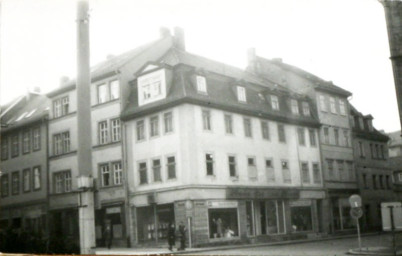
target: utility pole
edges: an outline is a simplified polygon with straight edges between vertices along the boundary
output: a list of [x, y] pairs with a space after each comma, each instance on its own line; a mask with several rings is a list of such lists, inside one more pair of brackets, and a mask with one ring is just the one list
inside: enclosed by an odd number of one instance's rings
[[79, 215], [80, 254], [93, 254], [93, 249], [96, 245], [95, 236], [94, 203], [94, 197], [92, 173], [92, 166], [91, 117], [90, 94], [90, 86], [91, 82], [90, 75], [90, 64], [89, 29], [88, 0], [77, 0], [77, 77], [76, 81], [77, 101], [77, 130], [78, 148], [77, 152], [78, 168], [79, 177], [78, 178], [79, 198], [79, 208], [78, 206]]

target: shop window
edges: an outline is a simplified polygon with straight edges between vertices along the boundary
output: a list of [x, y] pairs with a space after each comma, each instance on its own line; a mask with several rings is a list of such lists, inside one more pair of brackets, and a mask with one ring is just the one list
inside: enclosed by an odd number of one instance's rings
[[295, 232], [311, 231], [313, 230], [312, 221], [312, 212], [311, 201], [304, 201], [300, 200], [298, 201], [294, 201], [290, 202], [291, 219], [292, 231]]
[[271, 200], [269, 201], [261, 201], [255, 205], [256, 209], [256, 216], [258, 216], [259, 220], [257, 223], [258, 234], [281, 234], [285, 233], [285, 227], [284, 206], [284, 202], [280, 200]]
[[208, 209], [208, 213], [210, 230], [210, 238], [224, 238], [239, 237], [238, 223], [237, 208], [217, 208], [215, 209]]
[[226, 134], [233, 134], [233, 123], [232, 116], [228, 114], [225, 114], [224, 118], [225, 120], [225, 128]]
[[[146, 241], [155, 240], [157, 235], [159, 241], [167, 239], [167, 231], [169, 223], [175, 223], [174, 208], [174, 204], [166, 204], [164, 205], [159, 205], [143, 207], [138, 207], [136, 213], [137, 211], [137, 227], [138, 241], [142, 242]], [[156, 213], [157, 225], [155, 222], [155, 209]]]
[[214, 175], [214, 166], [213, 155], [211, 153], [207, 153], [206, 155], [205, 153], [206, 167], [206, 174], [209, 175]]

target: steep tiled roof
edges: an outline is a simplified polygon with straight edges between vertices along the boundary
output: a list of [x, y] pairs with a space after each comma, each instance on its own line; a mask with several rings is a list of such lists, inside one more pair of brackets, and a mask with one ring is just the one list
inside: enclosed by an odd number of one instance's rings
[[[120, 68], [147, 49], [151, 47], [164, 38], [148, 43], [126, 52], [116, 56], [108, 58], [108, 59], [101, 62], [91, 67], [91, 80], [94, 81], [107, 75], [116, 72]], [[62, 92], [74, 89], [76, 85], [75, 79], [72, 79], [60, 87], [55, 90], [48, 93], [47, 95], [51, 97], [51, 96], [56, 95]]]
[[389, 145], [390, 147], [394, 146], [398, 146], [402, 145], [402, 142], [401, 131], [396, 131], [394, 132], [389, 133], [386, 135], [388, 135], [390, 139], [390, 143]]
[[[369, 131], [366, 127], [363, 128], [357, 123], [356, 122], [353, 128], [353, 132], [357, 137], [364, 138], [370, 140], [375, 140], [379, 141], [386, 142], [390, 139], [387, 135], [383, 134], [373, 127], [373, 131]], [[364, 115], [356, 109], [353, 105], [349, 103], [351, 115], [353, 117], [361, 117], [364, 119], [372, 119], [374, 118], [370, 115]]]
[[[258, 84], [252, 84], [248, 82], [237, 82], [237, 78], [242, 75], [236, 71], [236, 77], [228, 76], [227, 69], [219, 69], [223, 73], [218, 73], [217, 67], [207, 69], [215, 73], [205, 73], [207, 87], [207, 94], [201, 94], [197, 92], [194, 76], [196, 72], [197, 68], [204, 68], [204, 66], [189, 66], [190, 60], [187, 60], [185, 65], [178, 65], [183, 63], [175, 61], [168, 64], [176, 64], [173, 70], [173, 78], [170, 84], [165, 87], [169, 88], [166, 98], [146, 105], [138, 106], [137, 84], [133, 85], [133, 92], [129, 99], [130, 103], [123, 111], [121, 115], [122, 119], [127, 119], [139, 117], [175, 105], [183, 103], [191, 103], [208, 107], [220, 109], [263, 118], [272, 119], [282, 122], [318, 127], [319, 125], [314, 110], [312, 117], [291, 114], [289, 107], [287, 103], [288, 95], [277, 93], [281, 103], [280, 107], [280, 111], [274, 110], [271, 107], [269, 96], [274, 90]], [[246, 87], [246, 95], [247, 103], [238, 102], [236, 89], [237, 84]], [[194, 65], [199, 62], [196, 60], [191, 60]], [[303, 98], [304, 101], [311, 102], [307, 99]]]
[[45, 95], [41, 95], [33, 93], [29, 93], [29, 97], [24, 97], [21, 101], [22, 104], [17, 105], [8, 111], [1, 119], [1, 125], [2, 127], [1, 132], [6, 132], [23, 126], [37, 121], [47, 117], [50, 105], [50, 101]]
[[275, 65], [283, 69], [287, 70], [296, 74], [309, 80], [314, 84], [316, 89], [320, 89], [329, 91], [335, 93], [341, 94], [347, 96], [353, 95], [348, 91], [342, 88], [335, 85], [331, 82], [325, 80], [309, 72], [297, 67], [281, 62], [283, 61], [271, 60], [259, 57], [256, 57], [256, 62], [258, 62], [262, 69], [267, 68], [269, 64], [270, 65]]

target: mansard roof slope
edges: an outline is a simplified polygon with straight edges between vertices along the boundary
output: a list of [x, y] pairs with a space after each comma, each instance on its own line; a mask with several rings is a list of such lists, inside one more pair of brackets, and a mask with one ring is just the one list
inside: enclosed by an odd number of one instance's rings
[[388, 135], [390, 139], [389, 143], [389, 147], [401, 146], [402, 145], [402, 141], [401, 132], [400, 130], [398, 131], [393, 132], [386, 134]]

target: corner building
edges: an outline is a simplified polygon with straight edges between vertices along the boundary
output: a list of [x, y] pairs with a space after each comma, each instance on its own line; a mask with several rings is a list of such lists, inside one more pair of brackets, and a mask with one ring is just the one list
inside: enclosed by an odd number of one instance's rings
[[184, 43], [173, 46], [158, 62], [150, 62], [137, 72], [131, 86], [130, 103], [124, 108], [121, 117], [125, 124], [124, 135], [126, 143], [127, 171], [132, 244], [140, 244], [153, 241], [166, 242], [168, 223], [185, 224], [188, 231], [187, 239], [193, 246], [238, 241], [289, 239], [289, 237], [307, 237], [319, 232], [322, 221], [322, 202], [325, 197], [321, 167], [317, 114], [308, 98], [263, 81], [239, 69], [185, 52]]

